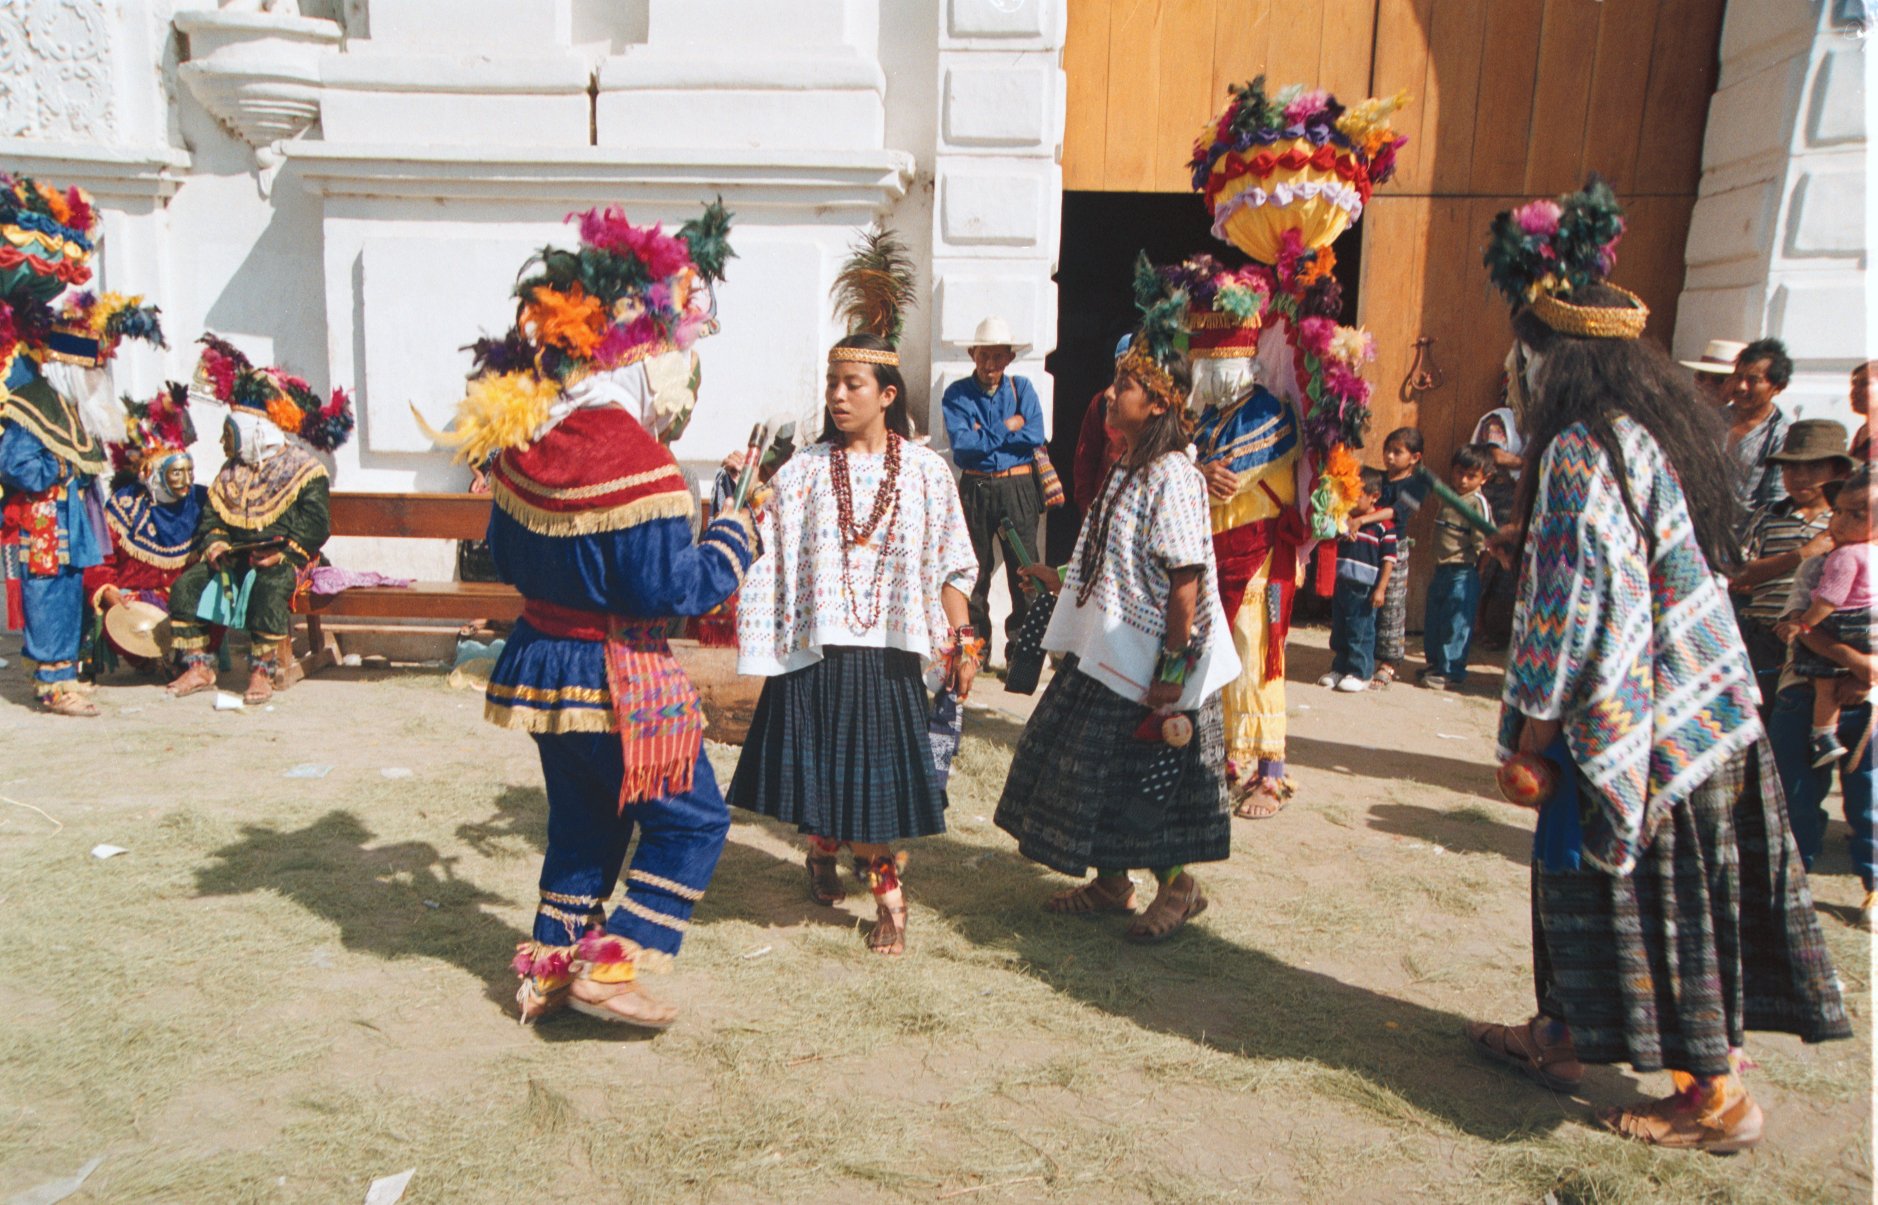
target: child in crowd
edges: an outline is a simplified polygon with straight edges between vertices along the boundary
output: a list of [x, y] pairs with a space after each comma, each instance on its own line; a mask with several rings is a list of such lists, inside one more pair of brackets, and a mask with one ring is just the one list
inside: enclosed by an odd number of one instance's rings
[[1331, 671], [1318, 680], [1318, 685], [1352, 693], [1369, 688], [1375, 668], [1378, 610], [1383, 606], [1399, 552], [1393, 512], [1379, 507], [1386, 477], [1379, 469], [1361, 469], [1362, 495], [1354, 512], [1361, 517], [1354, 532], [1338, 540], [1331, 639], [1333, 658]]
[[[1425, 668], [1417, 675], [1420, 685], [1437, 691], [1465, 683], [1467, 656], [1480, 589], [1479, 562], [1486, 548], [1487, 536], [1445, 505], [1436, 516], [1434, 546], [1437, 566], [1427, 596], [1424, 630]], [[1494, 462], [1492, 445], [1477, 443], [1459, 446], [1451, 458], [1450, 483], [1463, 502], [1489, 521], [1493, 511], [1481, 491]]]
[[1420, 429], [1404, 426], [1389, 433], [1383, 444], [1384, 478], [1379, 505], [1390, 512], [1397, 535], [1397, 559], [1387, 580], [1387, 590], [1377, 621], [1375, 684], [1385, 688], [1395, 679], [1405, 652], [1406, 607], [1413, 541], [1406, 536], [1407, 525], [1429, 493], [1426, 478], [1419, 472], [1423, 459], [1424, 442]]
[[1775, 625], [1783, 618], [1796, 571], [1807, 558], [1825, 555], [1834, 546], [1828, 531], [1832, 516], [1824, 488], [1852, 471], [1854, 464], [1847, 452], [1845, 428], [1830, 419], [1806, 419], [1790, 424], [1781, 450], [1767, 458], [1778, 465], [1786, 497], [1758, 510], [1750, 521], [1741, 567], [1730, 580], [1740, 629], [1761, 695], [1763, 718], [1768, 715], [1788, 653], [1789, 639], [1779, 635]]
[[1870, 654], [1870, 616], [1878, 574], [1878, 552], [1874, 552], [1870, 514], [1870, 477], [1868, 468], [1855, 475], [1840, 489], [1829, 529], [1836, 546], [1826, 557], [1811, 595], [1811, 604], [1794, 626], [1801, 640], [1792, 665], [1797, 676], [1811, 679], [1814, 689], [1811, 747], [1813, 765], [1828, 766], [1844, 757], [1847, 751], [1838, 736], [1841, 708], [1862, 698], [1866, 692], [1843, 665], [1829, 659], [1819, 651], [1819, 644], [1842, 644], [1860, 653]]

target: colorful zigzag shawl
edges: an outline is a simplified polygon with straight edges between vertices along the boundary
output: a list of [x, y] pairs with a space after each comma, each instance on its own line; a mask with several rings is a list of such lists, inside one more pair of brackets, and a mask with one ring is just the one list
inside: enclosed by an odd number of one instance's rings
[[1560, 720], [1572, 757], [1595, 789], [1596, 814], [1587, 817], [1582, 855], [1601, 870], [1628, 875], [1658, 825], [1681, 800], [1762, 734], [1748, 661], [1725, 593], [1695, 540], [1683, 492], [1661, 448], [1642, 426], [1621, 415], [1616, 422], [1632, 499], [1657, 538], [1654, 559], [1624, 506], [1610, 460], [1582, 423], [1567, 427], [1545, 451], [1524, 553], [1503, 702], [1500, 748], [1503, 759], [1516, 747], [1521, 716]]

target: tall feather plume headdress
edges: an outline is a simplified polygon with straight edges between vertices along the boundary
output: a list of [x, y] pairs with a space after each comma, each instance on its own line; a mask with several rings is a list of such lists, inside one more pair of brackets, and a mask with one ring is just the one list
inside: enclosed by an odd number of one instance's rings
[[[1616, 264], [1616, 247], [1625, 229], [1623, 208], [1609, 185], [1594, 173], [1581, 190], [1552, 199], [1539, 199], [1495, 216], [1482, 257], [1492, 281], [1515, 309], [1524, 308], [1557, 331], [1580, 337], [1635, 339], [1642, 334], [1650, 311], [1638, 296], [1609, 283], [1607, 277]], [[1570, 300], [1576, 292], [1597, 284], [1612, 288], [1630, 300], [1627, 308], [1588, 306]]]
[[1186, 282], [1176, 274], [1155, 269], [1144, 250], [1137, 255], [1133, 284], [1135, 305], [1142, 316], [1128, 351], [1117, 363], [1117, 371], [1138, 381], [1148, 392], [1181, 413], [1185, 423], [1186, 393], [1176, 384], [1170, 369], [1187, 361], [1189, 337], [1187, 322], [1190, 299]]
[[479, 463], [501, 450], [524, 447], [545, 433], [565, 389], [591, 375], [616, 371], [674, 351], [685, 351], [718, 329], [715, 286], [724, 279], [728, 260], [736, 256], [728, 241], [733, 216], [719, 198], [669, 235], [659, 225], [633, 226], [619, 205], [568, 216], [580, 230], [577, 247], [543, 247], [523, 265], [515, 289], [517, 320], [500, 338], [483, 337], [468, 346], [474, 366], [448, 431], [437, 431], [412, 407], [420, 427], [436, 444], [452, 448], [457, 462]]
[[[835, 279], [831, 292], [836, 317], [844, 322], [850, 334], [872, 334], [897, 347], [904, 330], [905, 314], [913, 306], [917, 293], [914, 262], [904, 243], [893, 230], [878, 225], [862, 233]], [[900, 364], [896, 349], [835, 348], [829, 352], [829, 362], [864, 362], [896, 367]]]

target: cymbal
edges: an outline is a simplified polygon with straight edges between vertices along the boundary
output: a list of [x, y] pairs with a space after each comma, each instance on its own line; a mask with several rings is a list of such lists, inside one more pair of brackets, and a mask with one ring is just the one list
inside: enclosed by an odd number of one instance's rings
[[168, 650], [171, 639], [171, 627], [168, 614], [162, 609], [146, 602], [132, 600], [109, 608], [102, 617], [106, 633], [116, 646], [128, 654], [159, 660]]

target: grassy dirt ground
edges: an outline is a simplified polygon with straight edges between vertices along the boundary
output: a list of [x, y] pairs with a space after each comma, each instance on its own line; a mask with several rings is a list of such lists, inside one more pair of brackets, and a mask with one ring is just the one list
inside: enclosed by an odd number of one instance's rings
[[[0, 1192], [5, 1200], [103, 1158], [72, 1202], [359, 1202], [372, 1179], [415, 1167], [407, 1202], [599, 1201], [1024, 1200], [1854, 1201], [1872, 1198], [1871, 962], [1837, 821], [1812, 887], [1861, 1037], [1815, 1048], [1776, 1034], [1749, 1038], [1768, 1135], [1759, 1151], [1732, 1159], [1652, 1153], [1593, 1130], [1589, 1108], [1661, 1094], [1667, 1078], [1594, 1067], [1576, 1099], [1553, 1094], [1472, 1056], [1459, 1032], [1466, 1017], [1515, 1020], [1530, 1013], [1527, 816], [1497, 801], [1490, 771], [1496, 673], [1462, 696], [1414, 689], [1342, 697], [1306, 684], [1325, 668], [1322, 632], [1299, 632], [1290, 673], [1296, 803], [1272, 821], [1236, 823], [1232, 860], [1201, 869], [1214, 907], [1173, 943], [1143, 950], [1120, 942], [1121, 920], [1048, 917], [1037, 905], [1065, 881], [1022, 860], [989, 820], [1022, 720], [1011, 710], [972, 711], [953, 786], [950, 832], [911, 849], [911, 952], [890, 962], [864, 950], [865, 893], [832, 910], [809, 903], [793, 835], [740, 817], [676, 971], [653, 988], [687, 1010], [671, 1032], [647, 1041], [572, 1014], [530, 1030], [514, 1024], [508, 959], [531, 920], [546, 805], [531, 741], [480, 723], [480, 698], [431, 671], [332, 670], [279, 696], [272, 711], [220, 712], [123, 677], [100, 688], [105, 721], [64, 720], [31, 711], [13, 637], [0, 642], [0, 847]], [[286, 776], [305, 764], [331, 767], [323, 777]], [[737, 750], [713, 748], [721, 779]], [[99, 842], [130, 851], [101, 861]]]

